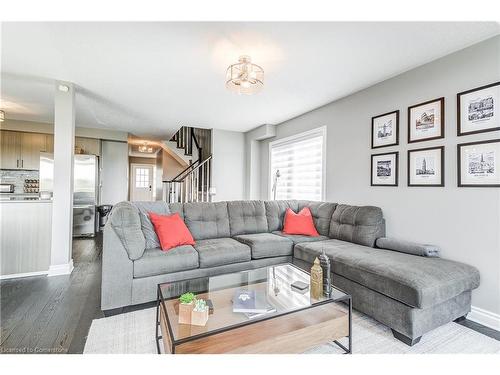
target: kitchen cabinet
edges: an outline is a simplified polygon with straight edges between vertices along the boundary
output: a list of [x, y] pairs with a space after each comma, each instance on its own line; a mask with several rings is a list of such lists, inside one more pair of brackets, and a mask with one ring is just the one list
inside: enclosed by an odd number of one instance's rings
[[6, 131], [2, 130], [0, 133], [0, 169], [19, 169], [20, 167], [19, 158], [20, 160], [20, 135], [21, 133], [13, 131]]
[[1, 142], [0, 167], [2, 169], [14, 169], [37, 170], [39, 169], [40, 152], [48, 152], [47, 143], [47, 139], [48, 135], [37, 133], [6, 131], [2, 130], [0, 133]]
[[79, 149], [83, 150], [83, 154], [87, 154], [100, 156], [100, 141], [99, 139], [80, 137], [76, 137], [75, 140], [75, 149]]

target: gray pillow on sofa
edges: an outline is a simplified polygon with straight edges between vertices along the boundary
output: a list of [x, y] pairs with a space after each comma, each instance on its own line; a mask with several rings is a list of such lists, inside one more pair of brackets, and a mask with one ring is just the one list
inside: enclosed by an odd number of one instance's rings
[[422, 244], [408, 241], [395, 238], [381, 237], [376, 240], [376, 245], [378, 248], [392, 250], [409, 254], [413, 255], [429, 257], [440, 257], [440, 252], [439, 247], [434, 245], [426, 244]]
[[154, 227], [149, 217], [148, 212], [152, 212], [161, 215], [166, 215], [170, 214], [169, 208], [166, 202], [162, 201], [155, 201], [153, 202], [133, 202], [133, 204], [139, 211], [139, 215], [141, 223], [141, 228], [143, 232], [146, 241], [145, 246], [146, 249], [158, 248], [161, 247], [159, 240], [154, 229]]

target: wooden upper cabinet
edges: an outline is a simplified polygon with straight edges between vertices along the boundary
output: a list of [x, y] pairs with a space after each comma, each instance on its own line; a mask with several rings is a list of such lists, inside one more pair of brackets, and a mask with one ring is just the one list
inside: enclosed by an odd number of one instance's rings
[[46, 135], [38, 133], [21, 133], [21, 169], [35, 170], [39, 170], [40, 152], [46, 152], [47, 149], [46, 144]]
[[46, 134], [46, 152], [49, 153], [53, 153], [54, 151], [54, 135], [50, 134]]
[[5, 169], [17, 169], [21, 168], [21, 150], [20, 143], [21, 133], [13, 131], [8, 131], [2, 130], [0, 133], [0, 168]]
[[98, 139], [82, 137], [76, 137], [75, 140], [75, 150], [80, 149], [81, 150], [83, 154], [88, 154], [100, 156], [100, 140]]

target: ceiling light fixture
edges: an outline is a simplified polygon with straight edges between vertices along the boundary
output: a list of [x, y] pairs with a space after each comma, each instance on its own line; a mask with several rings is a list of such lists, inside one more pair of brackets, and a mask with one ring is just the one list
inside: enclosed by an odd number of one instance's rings
[[226, 88], [239, 94], [245, 94], [250, 95], [259, 92], [262, 88], [264, 84], [264, 72], [263, 68], [251, 62], [250, 56], [243, 55], [239, 57], [239, 62], [228, 67], [226, 73]]
[[2, 110], [0, 110], [0, 122], [4, 122], [5, 120], [5, 112]]
[[144, 144], [139, 146], [138, 147], [138, 151], [142, 153], [151, 153], [153, 152], [153, 148], [150, 146], [148, 146], [148, 142], [144, 142]]

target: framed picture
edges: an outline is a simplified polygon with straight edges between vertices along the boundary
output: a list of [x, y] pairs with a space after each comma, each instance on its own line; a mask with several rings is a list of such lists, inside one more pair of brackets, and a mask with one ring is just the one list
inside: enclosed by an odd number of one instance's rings
[[457, 135], [460, 136], [485, 132], [500, 130], [500, 81], [492, 84], [465, 91], [457, 94]]
[[457, 144], [458, 187], [500, 187], [500, 138], [494, 140]]
[[444, 186], [444, 146], [439, 146], [412, 150], [408, 150], [408, 186]]
[[408, 143], [424, 141], [435, 139], [444, 138], [444, 97], [433, 100], [409, 107], [408, 108]]
[[391, 153], [377, 154], [371, 155], [371, 186], [398, 186], [398, 152], [389, 152]]
[[372, 149], [389, 146], [398, 145], [399, 143], [399, 110], [372, 117], [371, 130], [372, 137], [371, 144]]

